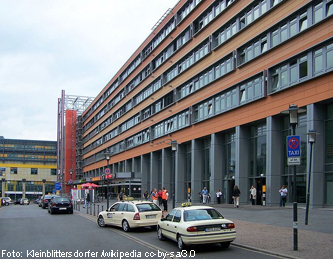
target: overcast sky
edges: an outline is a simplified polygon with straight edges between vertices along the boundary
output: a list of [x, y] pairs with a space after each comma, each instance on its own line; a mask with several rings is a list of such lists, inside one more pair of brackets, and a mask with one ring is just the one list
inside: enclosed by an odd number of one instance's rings
[[167, 10], [174, 7], [178, 0], [58, 0], [0, 0], [0, 135], [7, 139], [52, 140], [57, 140], [57, 103], [63, 89], [66, 95], [95, 97], [103, 88], [140, 45], [151, 33], [151, 29]]

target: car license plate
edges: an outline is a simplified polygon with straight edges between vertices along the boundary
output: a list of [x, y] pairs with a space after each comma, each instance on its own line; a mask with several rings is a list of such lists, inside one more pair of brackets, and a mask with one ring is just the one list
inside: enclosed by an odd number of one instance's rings
[[156, 218], [156, 215], [146, 215], [146, 219], [149, 219]]
[[205, 232], [220, 231], [222, 229], [218, 227], [212, 227], [211, 228], [207, 228], [206, 227]]
[[66, 210], [66, 208], [59, 208], [59, 210]]

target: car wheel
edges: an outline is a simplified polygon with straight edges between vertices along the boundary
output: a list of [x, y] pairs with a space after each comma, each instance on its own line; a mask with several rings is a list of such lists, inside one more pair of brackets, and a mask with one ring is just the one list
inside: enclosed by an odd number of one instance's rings
[[185, 250], [186, 248], [186, 246], [183, 242], [181, 235], [178, 235], [177, 238], [177, 242], [179, 250]]
[[130, 229], [130, 227], [127, 221], [125, 220], [123, 220], [122, 225], [122, 227], [123, 231], [128, 232]]
[[105, 224], [103, 216], [99, 216], [97, 220], [98, 225], [101, 227], [105, 227]]
[[163, 236], [162, 231], [160, 227], [157, 227], [157, 235], [159, 240], [164, 241], [165, 239], [164, 234]]
[[222, 248], [225, 249], [229, 247], [230, 246], [230, 242], [222, 242], [220, 243]]

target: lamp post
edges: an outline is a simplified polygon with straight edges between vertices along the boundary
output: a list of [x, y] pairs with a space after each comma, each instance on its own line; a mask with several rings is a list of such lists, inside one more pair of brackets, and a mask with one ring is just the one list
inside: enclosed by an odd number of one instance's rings
[[[71, 169], [69, 170], [70, 174], [70, 178], [71, 188], [72, 190], [73, 182], [72, 177], [73, 173], [73, 169]], [[69, 191], [71, 192], [73, 191]], [[72, 193], [70, 193], [70, 194], [71, 194]]]
[[308, 136], [308, 142], [310, 145], [310, 154], [309, 169], [308, 178], [307, 189], [306, 206], [305, 223], [305, 225], [308, 225], [308, 218], [309, 206], [310, 200], [309, 202], [310, 196], [310, 190], [311, 174], [312, 158], [313, 144], [315, 143], [316, 139], [316, 131], [314, 130], [309, 130], [307, 134]]
[[107, 196], [107, 210], [109, 207], [109, 181], [108, 176], [110, 173], [109, 162], [111, 158], [111, 153], [109, 152], [105, 152], [104, 154], [105, 158], [107, 161], [107, 169], [109, 170], [109, 174], [105, 174], [106, 179], [107, 183], [107, 192], [106, 190]]
[[173, 175], [173, 179], [172, 194], [173, 198], [172, 205], [174, 209], [175, 207], [175, 191], [176, 175], [176, 156], [177, 146], [178, 144], [176, 140], [172, 140], [171, 143], [171, 148], [174, 153], [174, 162]]
[[[298, 250], [298, 233], [297, 204], [297, 196], [296, 191], [297, 193], [296, 178], [296, 165], [294, 165], [293, 170], [293, 250]], [[290, 125], [292, 129], [292, 135], [296, 135], [296, 128], [298, 121], [298, 113], [305, 111], [306, 110], [300, 109], [297, 105], [294, 104], [290, 105], [288, 110], [281, 112], [288, 115], [289, 113]]]

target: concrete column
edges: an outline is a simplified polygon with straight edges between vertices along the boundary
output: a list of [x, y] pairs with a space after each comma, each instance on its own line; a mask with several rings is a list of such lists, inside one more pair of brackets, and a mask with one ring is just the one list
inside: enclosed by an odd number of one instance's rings
[[[308, 130], [314, 130], [319, 133], [316, 137], [316, 141], [313, 145], [312, 151], [313, 155], [311, 172], [310, 191], [310, 208], [318, 208], [324, 206], [324, 193], [323, 188], [325, 188], [325, 149], [323, 148], [325, 145], [325, 106], [318, 104], [312, 104], [307, 106], [307, 126]], [[310, 144], [307, 144], [307, 165], [306, 172], [309, 173], [310, 151]], [[306, 139], [307, 143], [308, 143], [307, 137]], [[307, 179], [308, 181], [308, 174]]]
[[216, 196], [215, 194], [218, 189], [222, 189], [222, 181], [223, 161], [222, 157], [223, 151], [223, 144], [222, 135], [220, 134], [216, 134], [216, 133], [211, 135], [211, 166], [212, 166], [211, 170], [211, 174], [210, 189], [209, 191], [211, 195], [212, 202], [215, 203], [217, 202]]
[[5, 187], [6, 179], [4, 178], [2, 178], [2, 190], [1, 197], [6, 197], [5, 194]]
[[45, 193], [45, 187], [46, 179], [43, 179], [42, 182], [43, 183], [42, 186], [42, 194], [44, 197]]
[[248, 191], [250, 188], [248, 179], [249, 175], [249, 169], [250, 163], [249, 165], [250, 147], [250, 131], [248, 127], [244, 126], [236, 126], [236, 138], [235, 151], [236, 155], [235, 162], [235, 185], [239, 185], [238, 186], [241, 192], [240, 201], [241, 204], [246, 204], [248, 201], [249, 192]]
[[140, 198], [141, 198], [144, 191], [149, 189], [150, 177], [150, 154], [146, 154], [148, 155], [141, 155], [141, 191]]
[[162, 187], [164, 187], [168, 190], [169, 194], [169, 202], [172, 198], [171, 187], [173, 164], [171, 158], [171, 148], [164, 148], [166, 149], [162, 149]]
[[185, 180], [186, 178], [186, 170], [185, 172], [186, 166], [185, 168], [186, 162], [186, 145], [182, 145], [180, 143], [177, 147], [176, 156], [176, 186], [175, 184], [176, 191], [175, 196], [176, 194], [176, 203], [181, 203], [187, 201], [187, 188]]
[[196, 203], [200, 202], [200, 197], [198, 193], [202, 190], [202, 172], [203, 164], [202, 166], [203, 161], [202, 156], [202, 145], [201, 141], [197, 140], [193, 139], [195, 140], [192, 140], [191, 165], [191, 184], [192, 188], [191, 190], [192, 202]]
[[273, 117], [268, 117], [266, 120], [267, 126], [266, 145], [267, 149], [266, 162], [266, 171], [267, 175], [265, 175], [266, 179], [266, 206], [275, 206], [279, 205], [280, 199], [280, 194], [278, 191], [281, 187], [281, 175], [283, 171], [283, 162], [286, 155], [286, 150], [284, 150], [283, 133], [283, 120], [278, 116]]
[[26, 198], [26, 179], [22, 179], [22, 198]]
[[152, 191], [154, 188], [158, 189], [158, 185], [159, 163], [159, 151], [155, 151], [157, 152], [151, 152], [150, 155], [151, 159], [150, 168], [150, 179], [151, 179], [149, 188], [148, 192]]

